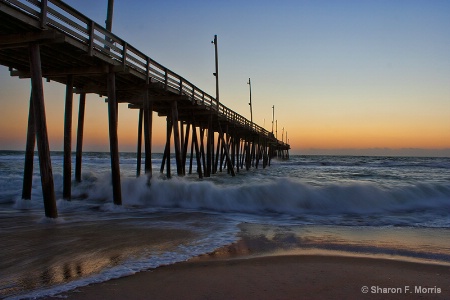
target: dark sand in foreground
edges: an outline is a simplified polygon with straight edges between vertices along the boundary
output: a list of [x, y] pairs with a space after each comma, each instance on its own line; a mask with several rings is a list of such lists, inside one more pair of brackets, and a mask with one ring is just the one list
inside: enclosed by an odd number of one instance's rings
[[[290, 256], [271, 256], [251, 258], [219, 259], [200, 259], [158, 268], [115, 280], [80, 288], [76, 291], [63, 294], [70, 299], [450, 299], [450, 266], [424, 264], [384, 259], [312, 255], [292, 255]], [[418, 293], [417, 287], [428, 288], [425, 294], [423, 289]], [[368, 293], [361, 292], [364, 286], [368, 288]], [[396, 288], [395, 291], [382, 288]]]

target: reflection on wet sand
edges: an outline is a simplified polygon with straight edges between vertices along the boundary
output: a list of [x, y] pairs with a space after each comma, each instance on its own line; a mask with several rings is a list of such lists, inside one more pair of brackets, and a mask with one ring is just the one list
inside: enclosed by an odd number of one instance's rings
[[226, 259], [240, 256], [295, 255], [328, 255], [351, 256], [386, 257], [409, 261], [417, 261], [450, 265], [450, 231], [446, 229], [396, 228], [385, 228], [361, 227], [359, 231], [342, 227], [318, 226], [276, 226], [253, 224], [248, 223], [239, 225], [241, 231], [239, 240], [229, 245], [220, 248], [210, 253], [197, 257], [192, 260], [213, 259]]
[[151, 257], [160, 253], [173, 250], [181, 244], [187, 244], [196, 235], [191, 231], [176, 229], [138, 226], [126, 220], [112, 220], [93, 223], [73, 224], [38, 224], [24, 226], [20, 229], [8, 230], [3, 228], [1, 233], [5, 244], [0, 250], [0, 298], [21, 294], [25, 292], [69, 282], [80, 278], [99, 273], [106, 269], [121, 265], [126, 260], [144, 257]]

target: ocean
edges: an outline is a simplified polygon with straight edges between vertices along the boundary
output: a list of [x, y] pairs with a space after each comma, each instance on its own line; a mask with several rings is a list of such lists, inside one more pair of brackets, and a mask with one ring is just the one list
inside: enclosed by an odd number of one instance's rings
[[[144, 174], [136, 179], [136, 153], [121, 153], [120, 158], [123, 206], [113, 205], [109, 153], [83, 152], [82, 183], [72, 182], [72, 201], [62, 200], [62, 152], [51, 152], [59, 219], [45, 219], [41, 189], [37, 155], [35, 160], [32, 200], [21, 200], [24, 153], [19, 151], [0, 151], [0, 234], [2, 238], [0, 269], [0, 298], [20, 299], [54, 295], [92, 283], [102, 282], [160, 266], [187, 260], [234, 243], [245, 255], [324, 254], [377, 257], [426, 263], [450, 265], [450, 158], [329, 156], [292, 156], [287, 160], [273, 159], [270, 167], [240, 171], [234, 178], [225, 171], [200, 180], [196, 174], [168, 179], [158, 172], [163, 155], [153, 154], [153, 177], [149, 182]], [[172, 174], [176, 174], [176, 166], [172, 165]]]

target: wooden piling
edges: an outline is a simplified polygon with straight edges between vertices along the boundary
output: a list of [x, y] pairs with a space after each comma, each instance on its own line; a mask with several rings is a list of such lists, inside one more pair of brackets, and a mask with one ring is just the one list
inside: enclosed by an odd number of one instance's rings
[[211, 134], [212, 122], [212, 114], [208, 121], [207, 135], [207, 139], [206, 144], [207, 142], [206, 152], [207, 150], [206, 157], [206, 166], [205, 177], [210, 177], [211, 173], [212, 159], [212, 154], [211, 156], [212, 150]]
[[[215, 151], [215, 143], [214, 138], [215, 134], [212, 124], [211, 126], [211, 135], [210, 139], [211, 145], [211, 165], [210, 174], [214, 174], [216, 173], [214, 169]], [[212, 120], [211, 121], [212, 123]]]
[[237, 151], [236, 142], [237, 137], [235, 133], [233, 131], [232, 134], [230, 136], [230, 142], [231, 152], [231, 156], [233, 167], [237, 168], [236, 169], [236, 172], [240, 172], [239, 171], [236, 164]]
[[70, 201], [71, 199], [71, 156], [72, 148], [71, 150], [72, 124], [73, 96], [73, 75], [68, 75], [66, 85], [65, 111], [64, 128], [64, 148], [63, 171], [63, 199]]
[[171, 144], [172, 126], [172, 122], [171, 117], [168, 117], [167, 120], [167, 134], [166, 153], [166, 172], [167, 178], [171, 178], [171, 165], [170, 161], [171, 157], [170, 156], [171, 148]]
[[[188, 147], [189, 143], [190, 131], [191, 124], [188, 122], [186, 126], [186, 131], [184, 139], [182, 155], [182, 163], [183, 173], [185, 176], [186, 172], [186, 163]], [[192, 154], [192, 149], [191, 152]], [[192, 145], [191, 146], [192, 148]]]
[[58, 216], [55, 197], [53, 176], [51, 162], [47, 131], [44, 99], [42, 77], [40, 52], [40, 48], [38, 44], [30, 44], [30, 67], [32, 90], [32, 98], [35, 115], [36, 134], [39, 158], [41, 180], [43, 196], [45, 211], [45, 215], [50, 218], [56, 218]]
[[[191, 139], [190, 159], [189, 166], [189, 174], [192, 174], [193, 159], [194, 145], [193, 136]], [[196, 129], [193, 123], [192, 130], [192, 131], [196, 131]]]
[[236, 170], [238, 173], [240, 169], [239, 164], [240, 148], [240, 139], [238, 135], [236, 135], [235, 139], [236, 155]]
[[200, 127], [200, 152], [202, 161], [203, 169], [203, 174], [206, 174], [206, 164], [205, 159], [204, 142], [204, 128]]
[[118, 205], [122, 205], [121, 185], [120, 180], [119, 152], [118, 144], [117, 125], [117, 103], [115, 81], [115, 74], [112, 66], [110, 66], [110, 70], [107, 76], [108, 94], [108, 105], [109, 127], [110, 146], [111, 164], [112, 177], [113, 193], [113, 200], [114, 204]]
[[27, 137], [25, 158], [24, 167], [23, 187], [22, 192], [22, 199], [27, 200], [31, 200], [33, 170], [35, 141], [36, 134], [34, 110], [32, 95], [31, 93], [30, 98], [29, 109], [28, 122]]
[[194, 144], [196, 155], [197, 166], [197, 170], [199, 177], [199, 178], [203, 178], [202, 166], [201, 159], [201, 150], [200, 152], [197, 136], [197, 130], [193, 122], [193, 131], [192, 140]]
[[177, 173], [179, 176], [183, 175], [182, 169], [181, 154], [180, 135], [179, 128], [178, 113], [177, 102], [173, 100], [172, 105], [172, 121], [174, 137], [175, 159], [176, 159]]
[[227, 143], [225, 142], [224, 135], [222, 131], [220, 123], [219, 124], [218, 128], [219, 130], [219, 137], [220, 139], [224, 150], [227, 163], [228, 169], [231, 173], [232, 176], [235, 176], [234, 168], [233, 168], [230, 155], [229, 153], [229, 149]]
[[145, 173], [150, 179], [152, 175], [152, 137], [153, 105], [153, 101], [151, 101], [149, 97], [148, 90], [144, 91], [144, 105], [143, 109], [144, 119], [144, 132], [145, 154]]
[[82, 158], [83, 136], [84, 127], [85, 105], [86, 95], [85, 93], [81, 93], [79, 97], [79, 103], [78, 120], [77, 137], [76, 156], [75, 175], [75, 179], [77, 182], [81, 182], [81, 178]]
[[138, 125], [138, 129], [137, 148], [137, 164], [136, 177], [140, 177], [141, 167], [142, 145], [142, 139], [143, 119], [143, 108], [140, 108], [139, 110]]
[[183, 175], [185, 175], [185, 166], [183, 165], [184, 157], [184, 142], [185, 138], [184, 127], [184, 123], [183, 121], [179, 121], [180, 139], [180, 159], [181, 157], [180, 163], [182, 174]]
[[219, 136], [217, 138], [217, 146], [216, 150], [215, 161], [213, 165], [213, 172], [214, 174], [217, 173], [218, 166], [219, 160], [219, 154], [221, 149], [220, 148], [220, 142], [221, 140]]

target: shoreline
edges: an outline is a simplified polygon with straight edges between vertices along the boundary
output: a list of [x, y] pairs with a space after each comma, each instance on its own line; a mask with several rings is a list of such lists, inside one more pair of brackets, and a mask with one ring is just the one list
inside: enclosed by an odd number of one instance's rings
[[218, 258], [202, 257], [137, 273], [133, 275], [83, 287], [56, 296], [75, 300], [80, 299], [97, 299], [101, 298], [114, 299], [142, 299], [146, 298], [157, 299], [325, 299], [329, 298], [390, 299], [448, 299], [450, 295], [450, 267], [448, 266], [375, 258], [324, 255], [275, 255], [258, 257]]
[[[117, 299], [254, 299], [328, 299], [332, 298], [345, 299], [450, 299], [450, 265], [445, 261], [439, 261], [379, 253], [361, 253], [341, 250], [358, 240], [364, 239], [361, 234], [370, 239], [374, 233], [366, 230], [350, 238], [356, 232], [339, 228], [305, 227], [293, 228], [280, 232], [278, 227], [240, 223], [239, 239], [232, 243], [218, 248], [211, 252], [190, 258], [186, 261], [168, 265], [164, 265], [128, 276], [82, 287], [47, 298], [64, 297], [71, 299], [96, 299], [100, 298]], [[411, 247], [410, 233], [402, 231], [403, 241], [396, 239], [397, 249]], [[304, 247], [311, 244], [312, 237], [317, 237], [319, 241], [326, 240], [327, 244], [321, 244], [321, 249]], [[336, 240], [345, 241], [346, 247], [336, 249], [325, 247]], [[383, 231], [385, 238], [389, 237], [391, 232]], [[368, 292], [363, 293], [364, 286]]]

